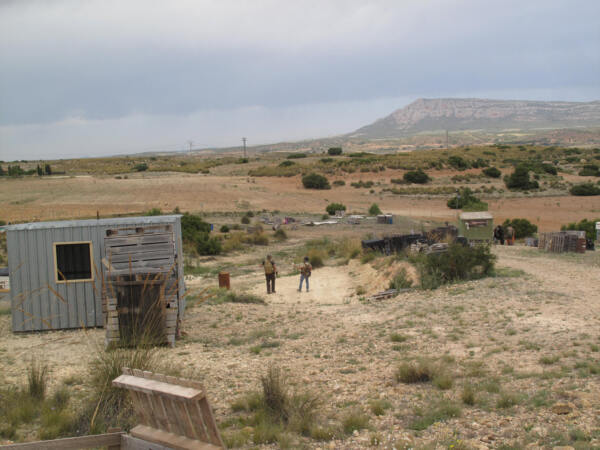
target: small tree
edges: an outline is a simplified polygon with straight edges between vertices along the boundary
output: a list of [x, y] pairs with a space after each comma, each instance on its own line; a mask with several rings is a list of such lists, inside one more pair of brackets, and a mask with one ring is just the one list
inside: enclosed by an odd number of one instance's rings
[[486, 176], [492, 178], [498, 178], [501, 176], [501, 172], [498, 168], [494, 167], [488, 167], [490, 168], [486, 168], [481, 172]]
[[136, 171], [140, 172], [148, 170], [148, 165], [145, 163], [139, 163], [134, 166], [133, 170]]
[[537, 225], [531, 223], [529, 220], [521, 218], [518, 218], [510, 220], [508, 219], [501, 225], [505, 228], [511, 226], [515, 231], [515, 237], [519, 239], [532, 236], [538, 229]]
[[331, 217], [331, 215], [335, 215], [336, 211], [346, 211], [346, 206], [340, 203], [331, 203], [326, 207], [326, 211]]
[[431, 180], [429, 176], [425, 172], [420, 169], [412, 171], [406, 172], [403, 177], [404, 180], [409, 183], [421, 184], [425, 184]]
[[567, 225], [561, 226], [561, 230], [571, 230], [586, 231], [586, 238], [593, 240], [596, 238], [596, 232], [595, 223], [600, 221], [600, 217], [594, 220], [583, 219], [579, 222], [574, 222]]
[[504, 181], [506, 185], [509, 190], [527, 190], [540, 188], [538, 182], [530, 179], [529, 170], [527, 166], [523, 165], [518, 165], [510, 176], [506, 176]]
[[52, 170], [50, 165], [49, 164], [45, 164], [44, 169], [44, 171], [46, 175], [50, 175], [52, 174]]
[[468, 168], [469, 168], [469, 163], [463, 158], [459, 156], [452, 156], [448, 158], [448, 164], [452, 167], [458, 170], [464, 170]]
[[340, 147], [332, 147], [328, 149], [327, 153], [332, 156], [342, 155], [342, 148]]
[[487, 203], [483, 202], [478, 198], [474, 196], [473, 192], [468, 188], [464, 188], [458, 192], [456, 196], [452, 198], [447, 201], [447, 206], [452, 209], [461, 209], [471, 211], [485, 211], [488, 207]]
[[378, 215], [383, 213], [377, 203], [373, 203], [369, 209], [368, 211], [369, 215], [373, 216]]
[[0, 164], [0, 176], [5, 176], [6, 174], [6, 173]]
[[584, 183], [573, 186], [570, 190], [571, 195], [578, 196], [593, 196], [600, 195], [600, 187], [595, 185], [591, 183]]
[[331, 187], [327, 178], [321, 175], [315, 173], [311, 173], [303, 176], [302, 181], [304, 187], [308, 189], [320, 189], [318, 190], [326, 189], [330, 189]]
[[37, 165], [36, 170], [38, 176], [43, 176], [43, 171], [40, 165]]

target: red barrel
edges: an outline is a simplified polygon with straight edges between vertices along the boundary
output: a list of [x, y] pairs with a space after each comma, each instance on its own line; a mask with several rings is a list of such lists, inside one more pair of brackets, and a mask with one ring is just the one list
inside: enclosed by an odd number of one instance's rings
[[218, 276], [219, 282], [219, 288], [224, 288], [228, 290], [230, 289], [230, 274], [227, 272], [220, 272]]
[[577, 241], [576, 252], [579, 253], [585, 253], [586, 249], [586, 239], [584, 238], [579, 238]]

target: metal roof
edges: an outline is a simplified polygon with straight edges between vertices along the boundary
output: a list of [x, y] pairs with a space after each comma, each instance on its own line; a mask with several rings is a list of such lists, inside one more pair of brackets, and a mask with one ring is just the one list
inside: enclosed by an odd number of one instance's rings
[[183, 215], [163, 215], [159, 216], [142, 216], [115, 218], [57, 221], [38, 222], [9, 225], [4, 228], [8, 231], [31, 230], [77, 227], [110, 226], [147, 224], [168, 223], [174, 222]]
[[459, 218], [462, 220], [476, 220], [481, 219], [481, 220], [485, 219], [490, 220], [488, 219], [493, 219], [493, 216], [488, 212], [464, 212], [460, 214]]

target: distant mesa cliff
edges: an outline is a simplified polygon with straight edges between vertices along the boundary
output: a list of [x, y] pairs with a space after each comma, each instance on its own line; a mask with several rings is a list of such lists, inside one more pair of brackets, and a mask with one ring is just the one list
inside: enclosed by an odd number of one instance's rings
[[571, 102], [470, 99], [418, 99], [404, 108], [397, 110], [388, 116], [378, 120], [371, 124], [363, 127], [348, 135], [350, 137], [381, 138], [398, 138], [426, 132], [471, 130], [490, 131], [498, 131], [512, 129], [521, 129], [519, 130], [600, 127], [600, 101], [586, 102]]

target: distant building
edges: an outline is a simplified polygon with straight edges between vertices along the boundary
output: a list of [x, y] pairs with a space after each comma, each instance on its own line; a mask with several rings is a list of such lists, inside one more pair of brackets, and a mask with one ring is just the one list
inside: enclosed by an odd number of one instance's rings
[[464, 212], [459, 215], [458, 230], [458, 235], [466, 237], [470, 241], [491, 241], [493, 238], [493, 216], [488, 212]]

